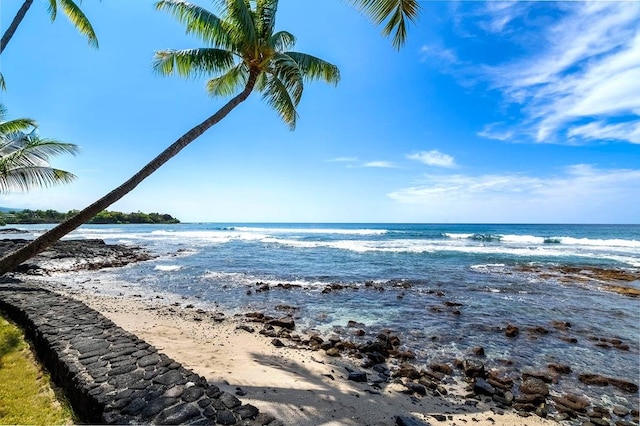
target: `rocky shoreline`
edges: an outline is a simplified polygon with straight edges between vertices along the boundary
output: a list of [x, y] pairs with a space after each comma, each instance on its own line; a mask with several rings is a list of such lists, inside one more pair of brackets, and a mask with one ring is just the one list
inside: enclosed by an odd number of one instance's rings
[[[53, 272], [69, 272], [81, 270], [95, 270], [105, 268], [126, 266], [131, 263], [149, 260], [154, 257], [141, 247], [118, 244], [107, 244], [101, 239], [87, 239], [85, 240], [65, 240], [59, 241], [43, 252], [19, 266], [13, 272], [32, 275], [47, 275]], [[0, 255], [14, 250], [30, 242], [24, 239], [1, 239], [0, 244]], [[9, 229], [3, 233], [8, 233]]]
[[[325, 335], [297, 331], [298, 307], [278, 304], [274, 309], [282, 314], [250, 312], [234, 319], [237, 330], [251, 334], [255, 333], [269, 338], [273, 347], [321, 353], [330, 358], [348, 361], [344, 379], [357, 383], [370, 395], [380, 394], [387, 386], [394, 385], [411, 400], [418, 401], [422, 398], [461, 399], [470, 409], [493, 412], [497, 416], [515, 412], [523, 418], [535, 416], [569, 424], [630, 426], [640, 424], [638, 409], [631, 404], [598, 404], [587, 399], [578, 392], [568, 392], [557, 389], [556, 385], [570, 375], [588, 386], [602, 388], [604, 393], [612, 387], [637, 399], [638, 383], [585, 371], [574, 371], [569, 364], [550, 363], [543, 369], [518, 368], [509, 359], [495, 360], [487, 359], [481, 346], [470, 348], [464, 357], [425, 365], [416, 364], [413, 352], [404, 349], [400, 336], [389, 329], [373, 330], [356, 321], [349, 321], [345, 327], [334, 328], [333, 333]], [[32, 275], [46, 275], [50, 273], [118, 266], [152, 258], [143, 249], [136, 247], [104, 244], [102, 240], [82, 240], [78, 241], [63, 241], [26, 265], [20, 272]], [[505, 324], [493, 330], [514, 342], [521, 335], [536, 338], [552, 334], [572, 344], [571, 323], [556, 321], [545, 326], [520, 329], [517, 324]], [[158, 312], [181, 316], [189, 321], [198, 323], [226, 321], [225, 313], [204, 311], [189, 304], [171, 306], [157, 307]], [[614, 351], [628, 351], [633, 342], [624, 342], [614, 338], [592, 336], [588, 339], [596, 346]], [[270, 286], [259, 281], [248, 293], [296, 289], [294, 285]], [[463, 305], [445, 300], [441, 305], [432, 308], [459, 316]], [[326, 287], [322, 293], [329, 293], [349, 289], [346, 285], [334, 284]], [[399, 415], [396, 424], [419, 424], [415, 418]], [[5, 240], [0, 242], [0, 252], [13, 245], [25, 240]], [[384, 292], [384, 284], [371, 283], [367, 288]], [[445, 414], [431, 416], [440, 421], [448, 421]], [[585, 273], [580, 271], [566, 271], [566, 273]], [[401, 281], [389, 285], [402, 286]], [[459, 394], [452, 394], [454, 388]]]

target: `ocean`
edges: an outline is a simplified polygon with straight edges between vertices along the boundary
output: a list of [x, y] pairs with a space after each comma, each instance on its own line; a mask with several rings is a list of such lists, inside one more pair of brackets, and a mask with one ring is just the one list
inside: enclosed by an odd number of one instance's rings
[[[357, 321], [367, 333], [363, 340], [386, 328], [400, 334], [404, 349], [415, 351], [418, 366], [466, 357], [473, 347], [483, 346], [488, 367], [541, 370], [551, 363], [567, 363], [573, 372], [554, 385], [554, 392], [584, 395], [599, 405], [638, 407], [638, 393], [628, 394], [616, 388], [587, 386], [576, 378], [586, 372], [638, 383], [640, 375], [640, 299], [617, 293], [613, 284], [640, 290], [640, 225], [467, 225], [367, 224], [284, 224], [196, 223], [171, 225], [97, 225], [80, 227], [70, 238], [103, 238], [106, 242], [140, 245], [158, 257], [153, 260], [114, 269], [58, 275], [52, 279], [99, 293], [143, 297], [233, 313], [256, 311], [282, 316], [282, 305], [295, 308], [296, 329], [348, 335], [347, 321]], [[635, 274], [635, 280], [615, 281], [606, 272], [614, 270]], [[521, 330], [517, 338], [506, 338], [504, 329], [510, 323]], [[42, 226], [22, 226], [37, 235]]]

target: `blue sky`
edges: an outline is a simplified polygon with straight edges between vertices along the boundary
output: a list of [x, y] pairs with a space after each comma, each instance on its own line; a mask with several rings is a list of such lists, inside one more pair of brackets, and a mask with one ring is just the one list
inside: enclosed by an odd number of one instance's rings
[[[184, 221], [417, 222], [640, 223], [640, 15], [640, 2], [423, 2], [420, 21], [410, 29], [408, 44], [398, 53], [367, 19], [340, 0], [281, 0], [277, 27], [297, 35], [296, 49], [325, 59], [339, 66], [342, 79], [337, 87], [316, 83], [306, 85], [296, 130], [292, 132], [256, 94], [111, 208], [169, 213]], [[154, 11], [152, 0], [85, 0], [81, 5], [97, 31], [101, 49], [92, 50], [62, 14], [51, 24], [44, 0], [37, 0], [0, 59], [8, 90], [0, 95], [12, 118], [31, 117], [40, 123], [40, 135], [75, 143], [83, 148], [77, 157], [56, 157], [52, 163], [79, 176], [74, 184], [31, 193], [0, 195], [0, 206], [65, 210], [84, 207], [124, 181], [186, 131], [216, 111], [225, 101], [206, 96], [203, 79], [155, 76], [151, 67], [154, 50], [202, 46], [166, 13]], [[0, 23], [5, 29], [23, 0], [1, 0]], [[197, 4], [213, 8], [210, 0], [195, 0]]]

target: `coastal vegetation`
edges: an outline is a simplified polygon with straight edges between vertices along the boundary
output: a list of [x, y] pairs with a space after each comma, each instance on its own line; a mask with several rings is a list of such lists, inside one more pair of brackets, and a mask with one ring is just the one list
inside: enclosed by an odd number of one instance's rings
[[[93, 224], [171, 224], [180, 223], [180, 221], [169, 214], [136, 212], [127, 213], [106, 210], [99, 213], [86, 223]], [[13, 224], [52, 224], [62, 222], [77, 214], [78, 210], [71, 210], [65, 213], [54, 210], [35, 210], [26, 209], [17, 211], [0, 212], [0, 225]]]
[[[164, 0], [156, 3], [156, 9], [169, 12], [185, 27], [188, 34], [193, 34], [208, 45], [204, 48], [180, 50], [164, 50], [156, 53], [155, 70], [162, 75], [178, 74], [187, 77], [199, 75], [214, 76], [207, 82], [207, 91], [213, 96], [234, 96], [214, 114], [188, 131], [124, 183], [73, 216], [21, 248], [0, 258], [0, 274], [10, 271], [21, 263], [39, 253], [126, 195], [144, 180], [202, 134], [221, 120], [248, 97], [254, 90], [261, 93], [264, 100], [274, 108], [292, 130], [295, 126], [297, 115], [296, 107], [301, 99], [305, 81], [321, 80], [334, 84], [339, 81], [339, 71], [334, 65], [310, 55], [288, 51], [295, 45], [295, 37], [287, 31], [275, 31], [278, 0], [235, 1], [231, 0], [217, 2], [221, 9], [219, 15], [182, 0]], [[418, 0], [348, 0], [351, 4], [363, 11], [378, 25], [383, 25], [383, 35], [394, 35], [392, 44], [398, 49], [405, 41], [407, 21], [415, 20], [419, 11]], [[66, 4], [67, 0], [50, 0], [51, 8], [59, 1]]]
[[57, 399], [52, 389], [48, 375], [42, 371], [28, 346], [20, 329], [0, 316], [0, 402], [0, 424], [75, 424], [73, 413], [68, 405], [63, 400]]

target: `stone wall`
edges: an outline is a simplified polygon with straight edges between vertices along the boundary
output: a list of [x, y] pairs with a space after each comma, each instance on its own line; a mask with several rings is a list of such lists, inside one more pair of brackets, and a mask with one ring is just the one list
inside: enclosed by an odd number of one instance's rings
[[221, 391], [214, 385], [207, 383], [206, 379], [185, 368], [131, 333], [127, 332], [102, 315], [78, 301], [24, 282], [4, 280], [0, 284], [0, 310], [23, 328], [27, 337], [33, 344], [37, 355], [57, 385], [63, 389], [73, 408], [83, 422], [114, 424], [170, 424], [277, 425], [282, 424], [270, 416], [259, 413], [257, 408], [243, 404], [233, 395]]

